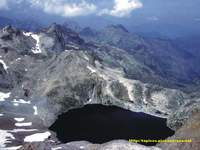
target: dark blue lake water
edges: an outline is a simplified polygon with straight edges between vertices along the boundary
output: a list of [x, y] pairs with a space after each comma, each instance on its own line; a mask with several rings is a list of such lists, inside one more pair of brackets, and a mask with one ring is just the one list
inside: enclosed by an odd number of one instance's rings
[[[93, 143], [104, 143], [112, 140], [121, 139], [127, 139], [125, 140], [134, 139], [164, 139], [174, 134], [174, 132], [166, 126], [166, 119], [160, 118], [143, 113], [139, 113], [133, 112], [116, 107], [112, 106], [94, 105], [87, 105], [84, 107], [79, 109], [75, 109], [61, 115], [59, 117], [56, 121], [50, 128], [50, 130], [56, 131], [58, 139], [64, 143], [74, 141], [79, 141], [83, 140], [92, 142]], [[146, 144], [144, 143], [140, 143], [146, 145], [154, 145], [157, 143], [150, 143]]]

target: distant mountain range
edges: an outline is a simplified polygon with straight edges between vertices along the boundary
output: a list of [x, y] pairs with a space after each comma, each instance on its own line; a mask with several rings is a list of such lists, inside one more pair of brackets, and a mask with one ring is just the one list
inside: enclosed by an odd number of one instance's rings
[[[174, 41], [165, 39], [153, 38], [148, 37], [148, 38], [143, 37], [136, 34], [130, 33], [126, 28], [121, 25], [112, 25], [107, 27], [100, 31], [96, 31], [88, 27], [83, 29], [80, 33], [81, 37], [87, 41], [91, 41], [93, 42], [111, 45], [125, 50], [128, 54], [132, 56], [139, 62], [152, 69], [155, 73], [164, 78], [174, 82], [178, 84], [187, 84], [196, 83], [195, 79], [200, 78], [200, 69], [196, 68], [199, 63], [199, 59], [193, 54], [195, 53], [193, 50], [189, 51], [183, 43], [181, 48], [179, 44]], [[181, 42], [184, 43], [186, 42]]]
[[30, 31], [37, 31], [41, 29], [42, 27], [43, 26], [38, 23], [34, 21], [30, 20], [25, 20], [21, 21], [23, 20], [11, 19], [3, 17], [0, 16], [0, 28], [2, 28], [8, 25], [12, 25], [14, 27], [25, 30]]

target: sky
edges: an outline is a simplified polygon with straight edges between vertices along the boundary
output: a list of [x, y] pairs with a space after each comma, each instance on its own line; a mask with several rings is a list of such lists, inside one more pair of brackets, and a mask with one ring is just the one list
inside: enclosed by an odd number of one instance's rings
[[44, 24], [48, 24], [54, 22], [63, 22], [67, 20], [73, 20], [84, 26], [94, 26], [99, 27], [104, 26], [107, 24], [123, 24], [131, 29], [137, 27], [142, 29], [139, 30], [145, 30], [148, 25], [150, 30], [154, 26], [158, 29], [157, 25], [161, 29], [165, 26], [176, 26], [177, 28], [182, 27], [183, 29], [187, 28], [191, 30], [196, 30], [200, 24], [200, 0], [0, 0], [0, 16], [12, 18], [22, 19], [32, 19]]
[[19, 6], [23, 6], [25, 3], [29, 5], [29, 8], [28, 7], [24, 7], [24, 9], [41, 9], [44, 12], [48, 14], [55, 14], [59, 16], [65, 17], [69, 17], [82, 16], [93, 14], [100, 16], [104, 15], [108, 15], [116, 17], [121, 17], [130, 16], [131, 12], [136, 9], [142, 8], [143, 7], [143, 3], [139, 0], [109, 0], [111, 1], [103, 0], [99, 1], [93, 0], [0, 0], [0, 9], [8, 10], [12, 10], [14, 6], [18, 5]]
[[[110, 16], [120, 18], [126, 17], [130, 17], [135, 12], [133, 11], [142, 10], [144, 14], [146, 13], [162, 15], [167, 15], [167, 13], [171, 14], [188, 15], [187, 13], [194, 15], [194, 19], [199, 19], [200, 16], [195, 15], [200, 15], [199, 8], [200, 1], [198, 0], [142, 0], [0, 0], [0, 10], [14, 11], [19, 9], [23, 12], [29, 10], [29, 14], [31, 11], [35, 12], [38, 10], [40, 10], [48, 15], [55, 15], [68, 18], [69, 17], [85, 16], [89, 15], [104, 16]], [[160, 19], [156, 16], [150, 16], [152, 20]]]

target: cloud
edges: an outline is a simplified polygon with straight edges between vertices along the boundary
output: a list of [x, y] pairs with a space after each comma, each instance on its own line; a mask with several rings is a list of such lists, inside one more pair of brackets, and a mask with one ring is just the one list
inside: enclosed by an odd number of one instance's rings
[[5, 9], [10, 8], [10, 10], [15, 10], [16, 6], [20, 6], [21, 5], [23, 7], [16, 7], [19, 8], [23, 8], [23, 10], [30, 10], [34, 11], [41, 10], [48, 14], [53, 14], [65, 17], [68, 17], [83, 16], [91, 14], [98, 15], [108, 15], [116, 17], [122, 17], [129, 16], [133, 10], [138, 9], [136, 8], [140, 8], [144, 5], [138, 0], [98, 0], [100, 1], [94, 0], [0, 0], [0, 9]]
[[0, 0], [0, 9], [8, 9], [8, 5], [7, 0]]
[[114, 0], [114, 5], [112, 9], [110, 10], [106, 8], [107, 9], [103, 9], [97, 14], [102, 15], [109, 15], [117, 17], [122, 17], [129, 16], [133, 10], [143, 7], [143, 4], [138, 0]]
[[32, 0], [32, 5], [33, 7], [37, 7], [42, 8], [44, 12], [51, 14], [62, 15], [60, 16], [67, 17], [71, 17], [87, 15], [95, 12], [97, 7], [93, 4], [92, 3], [88, 3], [84, 0], [78, 3], [73, 2], [71, 3], [65, 0]]

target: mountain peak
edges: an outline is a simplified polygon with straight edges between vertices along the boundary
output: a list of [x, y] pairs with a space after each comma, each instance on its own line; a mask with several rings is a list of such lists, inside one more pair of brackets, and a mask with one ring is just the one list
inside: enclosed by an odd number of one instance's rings
[[22, 32], [19, 30], [10, 25], [7, 26], [6, 26], [1, 30], [0, 31], [1, 35], [0, 33], [0, 38], [4, 40], [12, 40], [12, 39], [22, 35]]
[[10, 25], [8, 25], [4, 27], [3, 30], [4, 32], [11, 33], [16, 33], [17, 31], [18, 30]]
[[54, 23], [50, 25], [47, 29], [47, 33], [57, 32], [61, 30], [62, 30], [62, 26], [58, 24]]
[[111, 29], [118, 30], [124, 32], [128, 32], [126, 33], [130, 32], [121, 24], [116, 24], [118, 25], [111, 25], [107, 26], [107, 29]]

